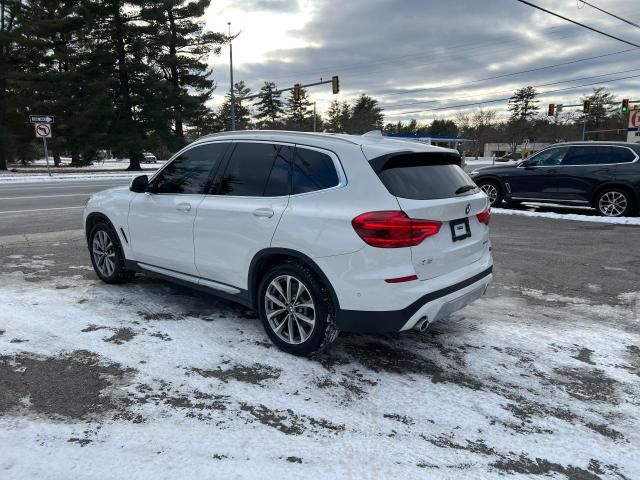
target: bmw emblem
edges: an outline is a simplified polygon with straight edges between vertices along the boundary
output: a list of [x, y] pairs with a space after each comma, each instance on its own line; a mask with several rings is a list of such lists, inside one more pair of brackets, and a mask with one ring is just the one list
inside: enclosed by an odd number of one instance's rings
[[469, 204], [468, 203], [465, 210], [465, 214], [468, 215], [470, 213], [471, 205]]

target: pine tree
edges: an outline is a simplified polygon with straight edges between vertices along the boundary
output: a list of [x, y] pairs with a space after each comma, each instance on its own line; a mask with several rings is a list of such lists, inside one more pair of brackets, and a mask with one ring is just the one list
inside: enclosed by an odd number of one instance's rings
[[256, 105], [257, 112], [255, 116], [258, 121], [258, 128], [266, 128], [276, 129], [281, 126], [284, 113], [283, 101], [281, 99], [281, 93], [277, 91], [276, 86], [274, 82], [265, 81], [260, 91], [261, 95]]
[[189, 121], [204, 103], [210, 99], [215, 84], [210, 77], [212, 72], [207, 63], [210, 54], [219, 54], [222, 44], [227, 41], [226, 35], [205, 30], [201, 20], [211, 0], [152, 0], [143, 2], [139, 17], [147, 24], [144, 28], [146, 54], [168, 85], [167, 110], [172, 121], [174, 138], [169, 140], [174, 151], [185, 145], [184, 132], [184, 123]]
[[533, 119], [539, 111], [538, 100], [536, 100], [538, 93], [534, 87], [528, 86], [517, 90], [509, 101], [508, 109], [511, 113], [511, 121], [522, 121], [527, 122]]
[[351, 109], [347, 102], [341, 102], [334, 100], [330, 105], [327, 112], [327, 116], [328, 118], [324, 126], [329, 132], [338, 133], [343, 133], [347, 131], [351, 115]]
[[312, 130], [313, 116], [313, 110], [306, 89], [300, 87], [300, 92], [298, 100], [295, 97], [292, 90], [286, 104], [287, 120], [287, 128], [292, 130], [307, 131]]
[[349, 133], [362, 134], [372, 130], [382, 130], [384, 117], [382, 110], [378, 105], [378, 101], [364, 94], [362, 94], [355, 103], [352, 108], [350, 131]]
[[[235, 126], [236, 130], [244, 130], [250, 128], [251, 124], [251, 112], [248, 106], [249, 101], [245, 98], [251, 94], [251, 89], [247, 87], [244, 81], [240, 81], [234, 84], [234, 102]], [[229, 92], [225, 96], [225, 100], [222, 105], [219, 112], [219, 117], [222, 119], [227, 130], [231, 130], [231, 97]]]

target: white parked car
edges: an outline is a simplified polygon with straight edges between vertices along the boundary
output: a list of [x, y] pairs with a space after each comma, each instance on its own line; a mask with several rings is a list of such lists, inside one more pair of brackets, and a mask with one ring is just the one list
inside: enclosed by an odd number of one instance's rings
[[157, 157], [153, 154], [149, 152], [144, 152], [142, 153], [143, 159], [143, 163], [157, 163]]
[[461, 160], [457, 151], [386, 138], [375, 133], [358, 136], [270, 131], [239, 131], [205, 136], [181, 150], [154, 175], [135, 177], [129, 188], [119, 187], [93, 194], [84, 210], [84, 222], [92, 262], [98, 276], [107, 283], [125, 282], [136, 270], [206, 290], [256, 309], [271, 340], [283, 350], [298, 355], [311, 355], [324, 349], [335, 340], [339, 331], [364, 332], [392, 332], [425, 328], [483, 295], [492, 280], [492, 259], [488, 225], [490, 213], [487, 197], [458, 166]]

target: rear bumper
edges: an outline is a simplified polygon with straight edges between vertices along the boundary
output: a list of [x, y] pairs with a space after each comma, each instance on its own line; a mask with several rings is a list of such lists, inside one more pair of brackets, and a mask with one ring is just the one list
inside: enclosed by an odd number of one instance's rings
[[491, 266], [485, 270], [467, 279], [450, 286], [428, 293], [403, 309], [390, 311], [339, 310], [336, 315], [338, 328], [342, 331], [364, 333], [379, 333], [405, 331], [412, 328], [425, 317], [429, 323], [444, 318], [479, 298], [485, 293], [493, 278]]

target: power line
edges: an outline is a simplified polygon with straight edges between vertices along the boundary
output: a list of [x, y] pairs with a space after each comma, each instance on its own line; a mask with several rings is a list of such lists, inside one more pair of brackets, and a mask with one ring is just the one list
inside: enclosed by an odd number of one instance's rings
[[612, 17], [624, 22], [637, 28], [640, 28], [640, 25], [610, 12], [590, 3], [584, 0], [579, 0], [580, 2], [589, 6], [594, 9], [595, 9]]
[[569, 22], [577, 25], [610, 38], [635, 47], [640, 48], [640, 45], [623, 39], [594, 28], [556, 13], [544, 8], [529, 2], [526, 0], [515, 0], [517, 1], [562, 19]]
[[[446, 85], [448, 88], [468, 85], [474, 83], [478, 83], [483, 81], [492, 80], [514, 76], [526, 73], [530, 73], [556, 67], [564, 66], [586, 61], [603, 58], [633, 51], [637, 51], [636, 47], [616, 52], [569, 61], [556, 64], [543, 66], [511, 73], [477, 79], [462, 83]], [[425, 91], [435, 90], [441, 87], [431, 87], [429, 88], [422, 88], [399, 92], [391, 92], [387, 94], [382, 93], [381, 95], [405, 95]]]
[[[510, 100], [511, 96], [504, 98], [454, 105], [411, 111], [395, 113], [393, 116], [398, 116], [426, 112], [448, 110], [458, 108], [487, 104], [501, 102]], [[582, 88], [588, 86], [599, 85], [603, 82], [594, 82], [580, 85], [541, 92], [538, 96], [545, 96], [550, 94]], [[640, 74], [631, 76], [622, 77], [608, 80], [606, 83], [635, 78], [640, 78]]]
[[[533, 88], [538, 88], [547, 86], [558, 85], [563, 83], [567, 83], [586, 80], [595, 78], [599, 78], [608, 76], [612, 75], [616, 75], [633, 72], [640, 70], [640, 67], [631, 69], [603, 74], [596, 75], [553, 82], [535, 85], [532, 85]], [[427, 101], [410, 102], [401, 104], [391, 105], [383, 105], [385, 109], [391, 109], [406, 106], [418, 105], [422, 104], [431, 103], [436, 103], [441, 100], [431, 100]], [[482, 95], [472, 95], [469, 97], [476, 97]]]

